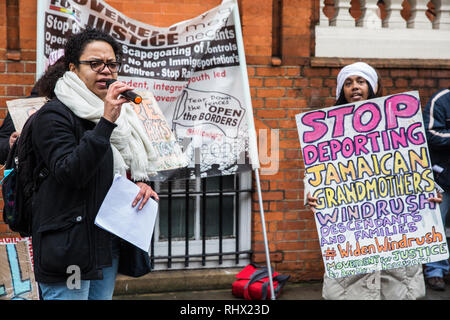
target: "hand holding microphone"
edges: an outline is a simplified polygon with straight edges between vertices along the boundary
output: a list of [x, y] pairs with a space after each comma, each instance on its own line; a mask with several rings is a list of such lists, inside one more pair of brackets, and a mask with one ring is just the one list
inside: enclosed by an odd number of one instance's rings
[[139, 103], [142, 101], [142, 97], [133, 92], [133, 88], [127, 85], [123, 82], [117, 82], [113, 79], [106, 80], [107, 93], [104, 99], [104, 110], [103, 117], [107, 120], [113, 123], [119, 118], [121, 112], [122, 104], [128, 102], [126, 101], [131, 101], [135, 103]]
[[[129, 101], [134, 103], [139, 104], [142, 102], [142, 97], [131, 90], [127, 90], [121, 93], [121, 95]], [[106, 79], [106, 85], [108, 89], [110, 85], [116, 81], [118, 80], [114, 79], [108, 79], [107, 81]]]

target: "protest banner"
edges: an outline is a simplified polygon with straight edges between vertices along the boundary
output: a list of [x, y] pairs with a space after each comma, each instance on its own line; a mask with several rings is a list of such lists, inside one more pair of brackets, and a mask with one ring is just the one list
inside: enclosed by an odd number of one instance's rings
[[123, 56], [119, 79], [142, 92], [151, 92], [189, 161], [187, 168], [183, 171], [169, 175], [161, 173], [151, 179], [158, 180], [173, 178], [191, 178], [230, 174], [259, 167], [251, 103], [243, 49], [242, 39], [238, 39], [240, 28], [233, 13], [237, 8], [237, 2], [233, 0], [226, 0], [220, 5], [192, 19], [181, 22], [165, 28], [153, 26], [131, 19], [101, 0], [44, 0], [38, 2], [38, 15], [37, 70], [38, 77], [43, 71], [43, 67], [61, 56], [61, 49], [70, 35], [84, 29], [88, 26], [101, 29], [112, 35], [122, 46]]
[[0, 266], [3, 266], [0, 269], [0, 300], [36, 300], [39, 298], [37, 284], [34, 278], [33, 267], [31, 238], [11, 237], [13, 238], [4, 238], [0, 239]]
[[445, 233], [438, 204], [426, 200], [431, 197], [436, 197], [435, 183], [424, 129], [418, 91], [413, 91], [359, 102], [312, 111], [296, 115], [299, 137], [305, 165], [305, 190], [318, 199], [315, 218], [326, 273], [330, 278], [334, 278], [443, 260], [449, 257]]
[[15, 128], [17, 132], [21, 132], [24, 125], [26, 121], [30, 116], [41, 108], [45, 103], [47, 99], [43, 97], [39, 97], [35, 98], [18, 99], [6, 101], [7, 106], [13, 122]]

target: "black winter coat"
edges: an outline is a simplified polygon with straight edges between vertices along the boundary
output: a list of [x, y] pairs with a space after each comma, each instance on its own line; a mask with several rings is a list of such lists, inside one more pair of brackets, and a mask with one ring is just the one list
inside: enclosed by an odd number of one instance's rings
[[94, 219], [113, 181], [113, 158], [110, 142], [110, 137], [116, 125], [102, 118], [98, 124], [79, 118], [58, 99], [53, 99], [44, 105], [33, 122], [33, 145], [35, 152], [49, 170], [50, 174], [42, 183], [34, 197], [32, 235], [35, 278], [38, 282], [49, 283], [65, 281], [73, 273], [68, 271], [68, 266], [75, 265], [81, 269], [81, 279], [86, 280], [102, 279], [101, 268], [111, 266], [112, 262], [112, 235], [94, 225]]

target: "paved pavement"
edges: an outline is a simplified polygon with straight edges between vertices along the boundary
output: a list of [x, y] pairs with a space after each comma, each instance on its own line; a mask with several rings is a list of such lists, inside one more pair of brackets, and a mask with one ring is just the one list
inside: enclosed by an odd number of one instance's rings
[[[114, 297], [115, 300], [241, 300], [234, 297], [231, 293], [231, 287], [230, 289], [210, 290], [186, 291], [173, 292], [155, 293], [132, 295], [119, 295]], [[292, 283], [288, 282], [283, 289], [282, 293], [277, 300], [321, 300], [322, 284], [321, 282]], [[426, 290], [426, 296], [421, 300], [450, 300], [450, 283], [448, 283], [445, 291], [434, 291], [428, 288]]]

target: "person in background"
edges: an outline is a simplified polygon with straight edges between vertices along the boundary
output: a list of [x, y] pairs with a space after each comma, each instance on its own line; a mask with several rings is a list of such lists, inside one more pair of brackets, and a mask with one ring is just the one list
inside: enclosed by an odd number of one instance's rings
[[[413, 300], [425, 296], [425, 285], [422, 268], [422, 265], [415, 265], [396, 269], [391, 269], [333, 279], [324, 275], [324, 280], [322, 294], [325, 299], [335, 299], [394, 300], [406, 299]], [[343, 67], [337, 77], [337, 85], [336, 92], [337, 100], [335, 105], [360, 102], [365, 100], [383, 96], [380, 76], [374, 68], [363, 62], [357, 62]], [[315, 212], [318, 199], [313, 197], [307, 191], [307, 205], [311, 207], [312, 212]], [[441, 203], [441, 195], [437, 197], [428, 199], [430, 201]], [[308, 186], [305, 182], [305, 190]]]
[[[158, 200], [158, 195], [145, 183], [153, 173], [150, 164], [155, 158], [151, 144], [142, 128], [137, 115], [121, 95], [124, 91], [134, 89], [117, 80], [107, 88], [106, 79], [117, 79], [121, 58], [121, 48], [115, 39], [102, 31], [89, 28], [68, 38], [65, 47], [64, 64], [60, 65], [39, 86], [41, 94], [55, 98], [47, 102], [37, 113], [32, 124], [33, 148], [36, 156], [48, 171], [33, 198], [32, 241], [35, 279], [39, 284], [44, 300], [78, 300], [95, 299], [108, 300], [112, 299], [119, 262], [122, 256], [122, 243], [119, 238], [95, 225], [94, 219], [113, 181], [114, 174], [130, 175], [140, 190], [131, 205], [141, 210], [151, 196]], [[79, 285], [69, 286], [69, 277], [78, 273]], [[141, 250], [148, 257], [148, 253]]]
[[[423, 111], [423, 117], [434, 174], [437, 182], [444, 190], [442, 202], [440, 206], [442, 220], [445, 228], [446, 217], [450, 206], [450, 197], [448, 194], [450, 190], [450, 121], [450, 89], [442, 89], [432, 95]], [[427, 284], [432, 290], [443, 291], [445, 290], [444, 276], [448, 274], [449, 270], [449, 260], [443, 260], [426, 264], [425, 265], [424, 273]]]

